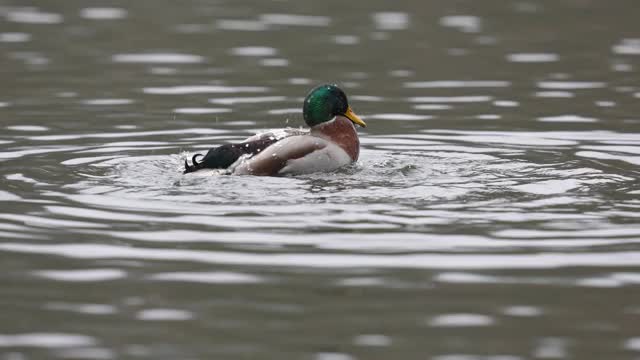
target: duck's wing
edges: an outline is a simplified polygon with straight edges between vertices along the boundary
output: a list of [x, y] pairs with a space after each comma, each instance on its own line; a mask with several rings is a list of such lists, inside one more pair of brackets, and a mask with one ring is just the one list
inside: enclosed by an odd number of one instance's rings
[[[206, 155], [196, 154], [192, 157], [192, 165], [187, 164], [189, 163], [185, 159], [185, 168], [184, 173], [190, 173], [204, 168], [219, 169], [226, 169], [243, 156], [251, 156], [259, 153], [277, 141], [274, 137], [265, 136], [253, 139], [252, 141], [247, 141], [237, 144], [226, 144], [209, 150]], [[197, 160], [198, 156], [203, 158], [199, 163]]]
[[[301, 136], [309, 134], [309, 130], [292, 128], [285, 128], [281, 129], [276, 129], [257, 134], [248, 138], [241, 143], [231, 144], [226, 144], [209, 150], [204, 156], [201, 154], [195, 154], [192, 159], [192, 165], [187, 164], [189, 163], [185, 159], [185, 168], [184, 173], [190, 173], [204, 168], [219, 169], [226, 169], [240, 159], [252, 156], [258, 154], [273, 144], [290, 137], [297, 136]], [[198, 157], [203, 157], [198, 163]]]
[[306, 135], [297, 135], [288, 137], [273, 144], [258, 154], [249, 159], [242, 161], [233, 169], [233, 173], [243, 175], [251, 174], [252, 175], [277, 175], [294, 160], [304, 158], [313, 153], [325, 148], [330, 144], [325, 140], [317, 137]]
[[268, 130], [264, 132], [259, 133], [252, 136], [242, 142], [253, 142], [253, 141], [269, 139], [277, 141], [293, 136], [306, 135], [310, 133], [309, 129], [295, 128], [289, 128], [274, 129]]

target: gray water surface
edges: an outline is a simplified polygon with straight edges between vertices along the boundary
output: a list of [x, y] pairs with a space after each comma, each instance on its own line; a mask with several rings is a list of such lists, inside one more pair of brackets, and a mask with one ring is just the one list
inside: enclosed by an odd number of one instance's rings
[[[636, 1], [559, 0], [555, 1], [245, 1], [0, 1], [0, 359], [299, 359], [322, 360], [383, 359], [480, 360], [564, 359], [640, 359], [640, 79], [640, 31]], [[348, 94], [352, 107], [369, 125], [359, 130], [362, 146], [359, 162], [336, 172], [273, 178], [216, 175], [210, 171], [181, 175], [183, 159], [216, 145], [240, 140], [265, 129], [302, 126], [301, 101], [311, 87], [324, 82], [337, 82]]]

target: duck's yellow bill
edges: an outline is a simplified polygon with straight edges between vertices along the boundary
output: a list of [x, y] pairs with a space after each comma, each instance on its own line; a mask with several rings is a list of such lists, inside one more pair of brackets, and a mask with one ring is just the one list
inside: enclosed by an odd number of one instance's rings
[[366, 127], [366, 124], [358, 115], [357, 116], [349, 106], [345, 114], [344, 115], [354, 123], [359, 125], [363, 127]]

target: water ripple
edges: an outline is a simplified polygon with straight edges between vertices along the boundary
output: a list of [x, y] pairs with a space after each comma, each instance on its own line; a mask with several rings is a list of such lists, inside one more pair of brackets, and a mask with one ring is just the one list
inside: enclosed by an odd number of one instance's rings
[[186, 64], [201, 63], [205, 60], [203, 56], [189, 54], [169, 53], [132, 53], [130, 54], [117, 54], [112, 56], [112, 61], [119, 63], [147, 63], [154, 64]]
[[462, 96], [440, 97], [430, 96], [414, 97], [410, 97], [408, 100], [411, 102], [426, 103], [468, 103], [487, 102], [493, 99], [491, 96], [479, 95], [474, 96]]
[[291, 26], [301, 26], [324, 27], [328, 26], [332, 20], [328, 17], [322, 16], [296, 15], [297, 14], [285, 14], [271, 13], [269, 14], [264, 14], [260, 15], [260, 20], [265, 23], [270, 25]]
[[21, 23], [28, 24], [58, 24], [63, 22], [63, 16], [59, 14], [53, 13], [41, 12], [36, 9], [32, 9], [26, 8], [17, 10], [9, 11], [6, 15], [7, 20], [11, 22]]
[[568, 90], [591, 89], [595, 89], [602, 88], [606, 86], [606, 84], [602, 82], [596, 82], [574, 81], [542, 81], [538, 83], [538, 87], [543, 89], [560, 90]]
[[441, 26], [454, 28], [467, 33], [478, 33], [481, 29], [481, 20], [479, 17], [470, 15], [451, 15], [440, 18], [439, 22]]
[[211, 85], [188, 85], [190, 86], [182, 85], [184, 86], [160, 87], [147, 87], [143, 88], [143, 92], [147, 94], [170, 95], [180, 95], [208, 93], [236, 93], [251, 92], [249, 93], [258, 92], [265, 92], [269, 89], [265, 87], [245, 86], [237, 86], [233, 87], [229, 86]]
[[97, 343], [96, 339], [89, 336], [77, 334], [55, 333], [25, 333], [23, 334], [18, 334], [4, 335], [0, 334], [0, 347], [26, 347], [49, 348], [61, 348], [72, 347], [91, 346]]
[[512, 84], [508, 81], [481, 80], [467, 81], [457, 81], [450, 80], [446, 81], [428, 81], [416, 82], [414, 81], [405, 83], [404, 86], [408, 88], [497, 88], [508, 87]]
[[393, 268], [424, 269], [550, 269], [562, 267], [627, 267], [640, 265], [640, 253], [631, 251], [621, 252], [593, 252], [571, 253], [550, 252], [533, 255], [527, 254], [412, 254], [408, 255], [336, 254], [293, 253], [285, 254], [264, 254], [244, 252], [202, 251], [171, 249], [136, 248], [128, 246], [93, 244], [76, 244], [38, 245], [22, 243], [1, 243], [0, 249], [11, 252], [53, 255], [78, 259], [130, 259], [152, 261], [180, 261], [213, 264], [221, 264], [241, 266], [276, 266], [310, 268]]
[[544, 63], [555, 62], [559, 60], [559, 55], [551, 53], [516, 53], [507, 55], [507, 60], [511, 62], [520, 63]]
[[409, 16], [407, 13], [399, 12], [379, 12], [372, 15], [373, 20], [377, 29], [385, 31], [402, 30], [409, 28]]
[[127, 12], [124, 8], [102, 7], [93, 7], [89, 8], [84, 8], [80, 10], [80, 16], [86, 19], [95, 20], [109, 20], [122, 19], [127, 16]]

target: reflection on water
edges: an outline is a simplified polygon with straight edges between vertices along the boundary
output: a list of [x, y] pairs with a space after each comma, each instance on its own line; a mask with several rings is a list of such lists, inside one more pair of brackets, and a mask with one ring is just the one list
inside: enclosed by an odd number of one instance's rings
[[[29, 5], [0, 0], [0, 49], [4, 72], [0, 98], [0, 175], [3, 185], [0, 191], [0, 359], [180, 359], [243, 358], [336, 360], [401, 358], [434, 360], [604, 359], [632, 357], [639, 355], [640, 218], [640, 119], [640, 85], [634, 76], [640, 53], [634, 2], [600, 3], [591, 1], [423, 2], [349, 4], [342, 2], [187, 2], [160, 4], [147, 1], [92, 4], [76, 1]], [[212, 170], [182, 175], [184, 159], [218, 144], [241, 140], [261, 130], [301, 125], [301, 102], [313, 84], [338, 81], [369, 126], [361, 130], [361, 161], [334, 173], [275, 178], [228, 176]]]

